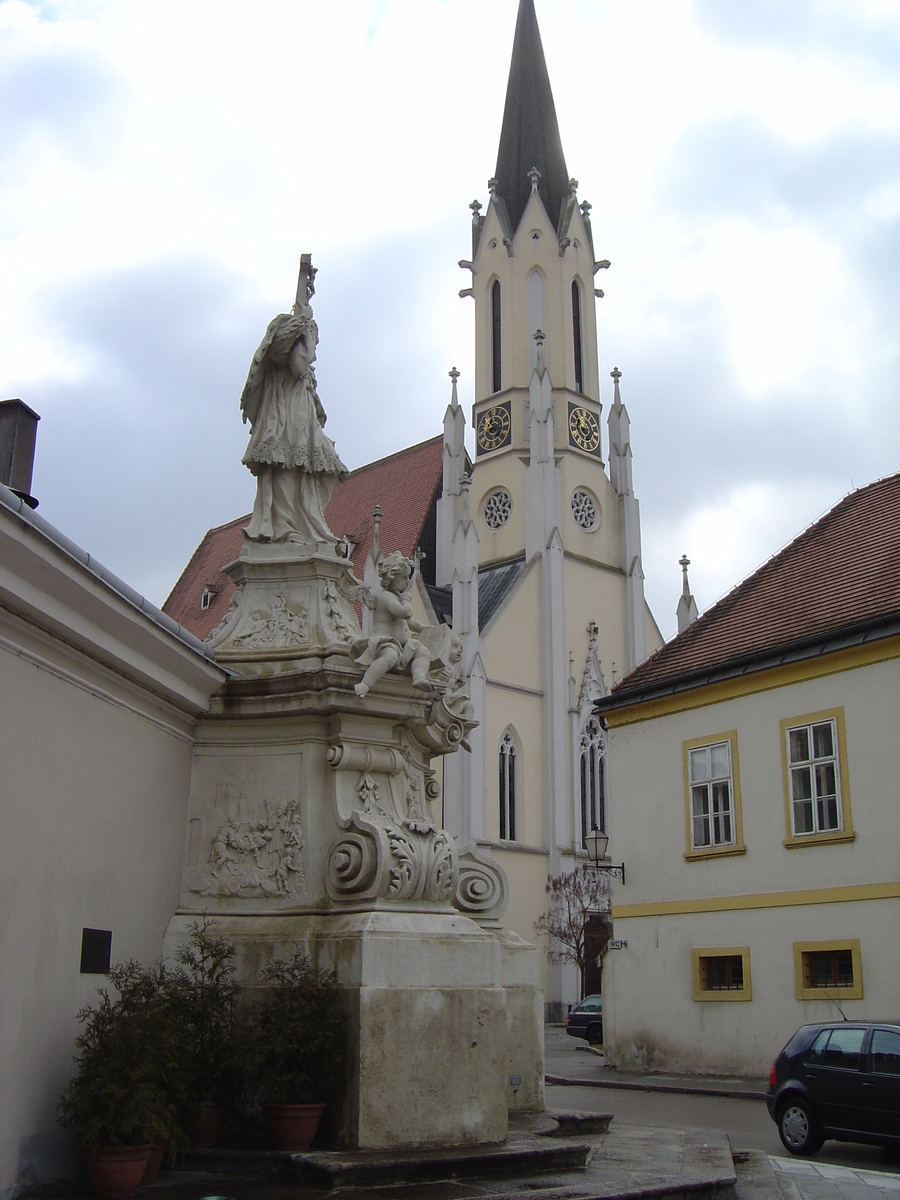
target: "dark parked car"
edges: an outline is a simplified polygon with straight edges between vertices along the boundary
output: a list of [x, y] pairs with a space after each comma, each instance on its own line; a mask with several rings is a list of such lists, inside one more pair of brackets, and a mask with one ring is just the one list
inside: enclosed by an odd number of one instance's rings
[[570, 1010], [567, 1020], [567, 1033], [572, 1036], [584, 1038], [592, 1045], [600, 1045], [603, 1041], [602, 998], [600, 994], [588, 995], [576, 1008]]
[[766, 1104], [786, 1148], [795, 1155], [814, 1155], [826, 1139], [870, 1143], [900, 1148], [900, 1024], [885, 1022], [836, 1022], [802, 1026], [784, 1047], [771, 1068]]

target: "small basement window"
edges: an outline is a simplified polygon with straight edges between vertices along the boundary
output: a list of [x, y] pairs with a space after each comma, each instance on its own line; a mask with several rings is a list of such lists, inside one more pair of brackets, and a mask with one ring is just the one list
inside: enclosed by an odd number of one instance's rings
[[854, 998], [863, 998], [859, 939], [850, 939], [842, 942], [813, 942], [794, 943], [796, 999], [801, 1000], [811, 999]]
[[751, 996], [748, 946], [693, 950], [693, 980], [695, 1001], [749, 1001]]

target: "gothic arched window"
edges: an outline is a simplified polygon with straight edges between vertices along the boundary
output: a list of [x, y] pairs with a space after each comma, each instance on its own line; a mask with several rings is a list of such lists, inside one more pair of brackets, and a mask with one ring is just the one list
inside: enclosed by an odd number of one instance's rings
[[501, 290], [499, 280], [495, 280], [491, 289], [491, 332], [492, 392], [500, 392], [502, 383], [501, 366]]
[[606, 833], [605, 778], [605, 749], [601, 727], [596, 717], [591, 717], [583, 729], [580, 745], [581, 846], [586, 847], [585, 837], [594, 826]]
[[517, 775], [518, 753], [516, 742], [509, 730], [506, 730], [500, 740], [499, 755], [499, 835], [501, 840], [516, 840], [518, 823], [517, 816], [518, 781]]
[[574, 351], [575, 385], [576, 391], [580, 393], [584, 392], [583, 379], [583, 348], [581, 302], [581, 292], [577, 281], [573, 280], [572, 287], [573, 342]]
[[534, 269], [529, 276], [528, 283], [531, 367], [535, 369], [537, 358], [537, 344], [534, 337], [535, 333], [546, 330], [544, 294], [544, 280], [540, 270]]

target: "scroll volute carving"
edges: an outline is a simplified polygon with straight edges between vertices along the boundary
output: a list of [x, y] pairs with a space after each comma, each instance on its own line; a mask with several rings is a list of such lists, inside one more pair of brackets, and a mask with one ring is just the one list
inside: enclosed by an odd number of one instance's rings
[[480, 923], [498, 923], [508, 906], [509, 890], [508, 880], [502, 868], [471, 844], [458, 851], [459, 868], [453, 903], [456, 909]]
[[407, 903], [451, 904], [457, 885], [456, 851], [452, 839], [431, 820], [427, 802], [435, 789], [432, 774], [409, 750], [341, 743], [330, 748], [327, 758], [337, 777], [336, 783], [341, 799], [339, 806], [345, 813], [351, 787], [354, 807], [349, 818], [340, 818], [344, 831], [331, 847], [325, 876], [326, 890], [331, 900], [342, 903], [359, 903], [376, 899]]

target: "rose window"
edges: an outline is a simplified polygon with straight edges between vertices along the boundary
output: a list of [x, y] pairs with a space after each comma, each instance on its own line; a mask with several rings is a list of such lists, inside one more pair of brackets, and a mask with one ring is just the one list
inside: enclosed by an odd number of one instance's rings
[[483, 521], [486, 527], [493, 530], [501, 528], [507, 521], [510, 515], [512, 503], [510, 494], [504, 489], [497, 489], [486, 498], [483, 509]]
[[592, 531], [597, 528], [599, 521], [598, 507], [594, 499], [586, 490], [576, 490], [573, 494], [571, 503], [573, 516], [577, 524], [586, 531]]

